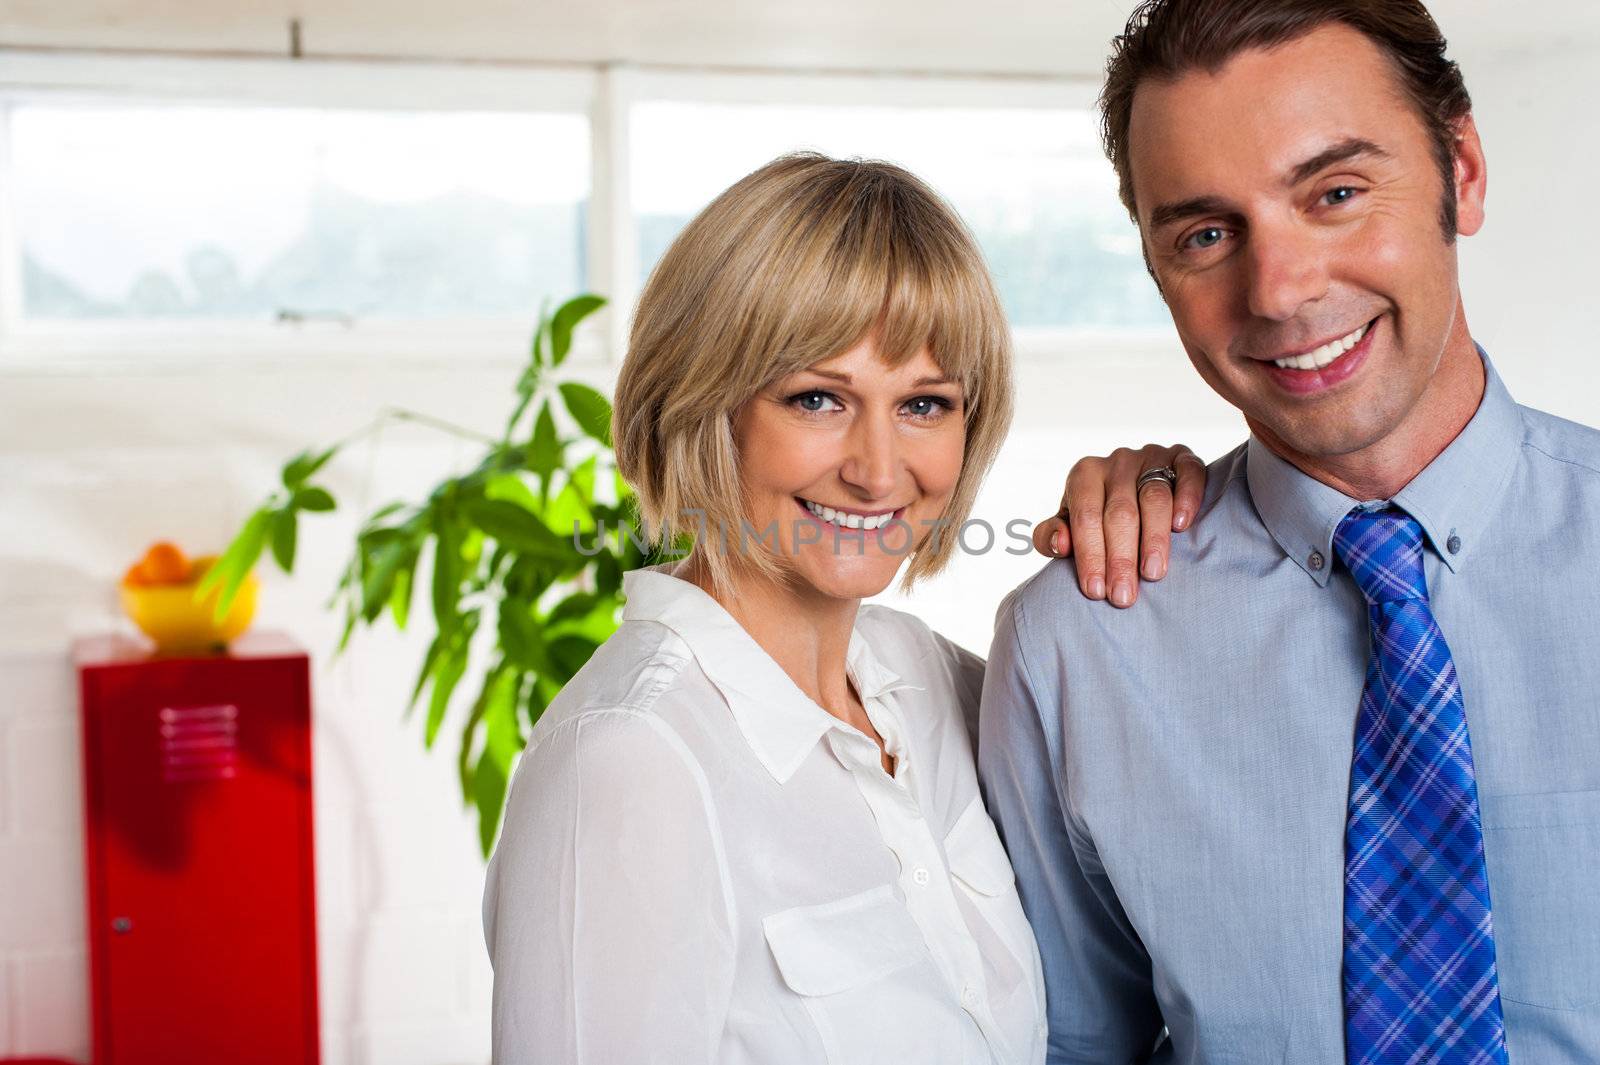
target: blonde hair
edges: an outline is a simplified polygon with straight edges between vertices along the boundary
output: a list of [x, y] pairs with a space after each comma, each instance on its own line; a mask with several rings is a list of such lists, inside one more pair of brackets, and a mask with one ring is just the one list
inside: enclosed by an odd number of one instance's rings
[[[635, 487], [644, 528], [666, 543], [697, 530], [740, 530], [745, 511], [732, 421], [741, 407], [771, 383], [848, 350], [873, 334], [883, 358], [897, 368], [926, 347], [944, 374], [963, 387], [966, 431], [962, 471], [943, 517], [949, 524], [939, 536], [916, 546], [903, 585], [936, 573], [948, 562], [981, 483], [1004, 438], [1012, 413], [1011, 340], [1000, 302], [975, 242], [953, 210], [921, 180], [896, 165], [800, 153], [779, 157], [728, 188], [686, 226], [654, 269], [640, 297], [615, 395], [613, 434], [619, 471]], [[707, 536], [698, 544], [714, 586], [726, 587], [733, 565], [747, 564], [773, 575], [779, 567], [760, 549], [732, 558], [723, 536]]]

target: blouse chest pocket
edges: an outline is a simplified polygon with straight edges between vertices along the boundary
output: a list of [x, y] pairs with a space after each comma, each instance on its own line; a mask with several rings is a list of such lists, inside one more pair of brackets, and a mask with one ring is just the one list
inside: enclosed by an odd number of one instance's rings
[[1587, 1010], [1600, 1004], [1600, 895], [1594, 886], [1600, 881], [1600, 791], [1486, 797], [1483, 801], [1485, 852], [1489, 867], [1493, 926], [1502, 997], [1506, 1000], [1553, 1010]]
[[888, 884], [832, 902], [786, 910], [763, 918], [764, 935], [786, 985], [802, 998], [832, 1065], [862, 1065], [886, 1061], [963, 1062], [961, 1014], [951, 1008], [950, 997], [919, 929]]

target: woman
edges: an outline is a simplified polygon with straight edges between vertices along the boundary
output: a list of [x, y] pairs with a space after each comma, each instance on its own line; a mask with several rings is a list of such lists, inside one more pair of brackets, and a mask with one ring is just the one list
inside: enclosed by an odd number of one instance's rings
[[803, 155], [781, 158], [735, 184], [689, 224], [655, 270], [639, 304], [617, 392], [614, 434], [620, 469], [637, 490], [646, 527], [668, 540], [689, 531], [696, 546], [681, 564], [627, 574], [625, 622], [541, 717], [518, 766], [488, 880], [484, 918], [494, 970], [494, 1046], [496, 1063], [1020, 1063], [1044, 1060], [1044, 997], [1039, 960], [1000, 842], [980, 800], [966, 722], [977, 707], [983, 664], [906, 614], [860, 602], [886, 588], [904, 564], [908, 585], [944, 566], [985, 471], [1005, 435], [1011, 410], [1009, 331], [977, 248], [953, 214], [922, 182], [896, 167]]

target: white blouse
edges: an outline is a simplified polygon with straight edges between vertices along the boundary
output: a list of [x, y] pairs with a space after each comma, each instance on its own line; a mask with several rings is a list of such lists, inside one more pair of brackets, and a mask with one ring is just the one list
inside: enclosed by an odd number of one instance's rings
[[848, 651], [848, 673], [896, 768], [891, 779], [872, 740], [814, 704], [719, 604], [698, 588], [656, 569], [627, 574], [625, 622], [543, 713], [513, 775], [502, 834], [489, 868], [483, 906], [493, 972], [493, 1046], [496, 1065], [795, 1065], [915, 1062], [919, 1065], [1021, 1065], [1045, 1060], [1044, 993], [1038, 951], [1019, 902], [1010, 865], [978, 794], [968, 720], [974, 721], [984, 665], [907, 614], [863, 605]]

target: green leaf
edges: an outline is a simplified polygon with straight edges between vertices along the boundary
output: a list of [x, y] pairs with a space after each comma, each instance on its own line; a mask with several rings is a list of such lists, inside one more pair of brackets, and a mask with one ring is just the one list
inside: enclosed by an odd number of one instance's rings
[[447, 507], [436, 506], [433, 515], [435, 538], [432, 577], [432, 602], [435, 620], [441, 632], [445, 632], [455, 624], [461, 584], [460, 527]]
[[304, 482], [321, 469], [338, 450], [336, 445], [320, 453], [314, 454], [308, 450], [301, 452], [282, 468], [281, 477], [283, 485], [292, 492], [301, 486]]
[[466, 629], [459, 629], [455, 634], [451, 644], [435, 672], [428, 714], [425, 727], [424, 747], [431, 749], [436, 739], [449, 705], [451, 696], [465, 672], [467, 663], [470, 639]]
[[486, 749], [473, 773], [473, 801], [479, 812], [479, 834], [481, 850], [485, 859], [490, 857], [499, 827], [508, 779], [508, 769], [500, 764], [494, 753]]
[[548, 299], [541, 302], [539, 316], [530, 346], [530, 371], [536, 378], [538, 369], [545, 365], [551, 322], [548, 312]]
[[542, 404], [536, 420], [526, 466], [541, 479], [541, 494], [548, 495], [550, 477], [563, 461], [564, 448], [558, 437], [548, 400]]
[[419, 552], [413, 551], [409, 555], [408, 563], [397, 572], [389, 603], [391, 614], [398, 629], [405, 629], [413, 596], [414, 568]]
[[553, 662], [546, 650], [544, 638], [534, 618], [531, 604], [525, 600], [508, 598], [501, 602], [498, 615], [498, 631], [501, 647], [507, 658], [523, 669], [544, 675], [556, 672]]
[[214, 621], [218, 623], [227, 615], [244, 580], [259, 558], [265, 544], [274, 509], [264, 505], [251, 514], [239, 532], [198, 584], [194, 596], [196, 602], [202, 601], [213, 588], [220, 586], [221, 592], [214, 613]]
[[564, 683], [572, 678], [598, 649], [599, 643], [581, 636], [566, 635], [557, 638], [549, 643], [548, 652], [556, 668], [556, 674]]
[[594, 609], [599, 597], [593, 593], [577, 592], [561, 600], [547, 615], [545, 624], [553, 626], [564, 620], [580, 618]]
[[607, 447], [612, 445], [610, 427], [612, 412], [610, 402], [595, 389], [577, 382], [562, 382], [559, 389], [568, 411], [579, 426], [586, 434]]
[[408, 558], [414, 558], [416, 550], [407, 540], [388, 536], [372, 546], [362, 565], [362, 620], [371, 624], [389, 603], [389, 596], [394, 593], [395, 579]]
[[522, 507], [504, 500], [474, 499], [462, 504], [465, 517], [487, 535], [499, 542], [526, 554], [555, 561], [565, 561], [577, 553], [570, 541], [555, 534], [535, 515]]
[[614, 596], [620, 591], [622, 580], [622, 569], [617, 559], [608, 549], [596, 556], [596, 568], [595, 587], [598, 594], [606, 596]]
[[417, 701], [438, 662], [441, 651], [446, 647], [448, 634], [444, 632], [436, 633], [425, 653], [422, 666], [417, 677], [414, 688], [402, 719], [407, 719], [414, 710]]
[[483, 753], [473, 774], [473, 799], [479, 810], [480, 843], [487, 858], [492, 846], [501, 816], [505, 792], [514, 760], [525, 744], [517, 722], [517, 704], [523, 676], [512, 669], [495, 673], [486, 687], [487, 698], [484, 705], [483, 720], [486, 736]]
[[292, 505], [275, 512], [272, 518], [271, 545], [272, 553], [280, 568], [286, 573], [292, 573], [296, 550], [297, 534], [297, 515]]
[[604, 305], [607, 300], [596, 295], [586, 294], [574, 298], [565, 303], [555, 312], [550, 324], [550, 334], [552, 366], [562, 365], [570, 350], [573, 332], [578, 323]]
[[485, 482], [483, 488], [483, 498], [510, 502], [532, 513], [540, 513], [541, 503], [520, 472], [513, 471], [494, 475]]
[[336, 509], [336, 502], [329, 492], [320, 487], [313, 486], [300, 489], [294, 492], [290, 504], [297, 509], [316, 512], [324, 512]]

